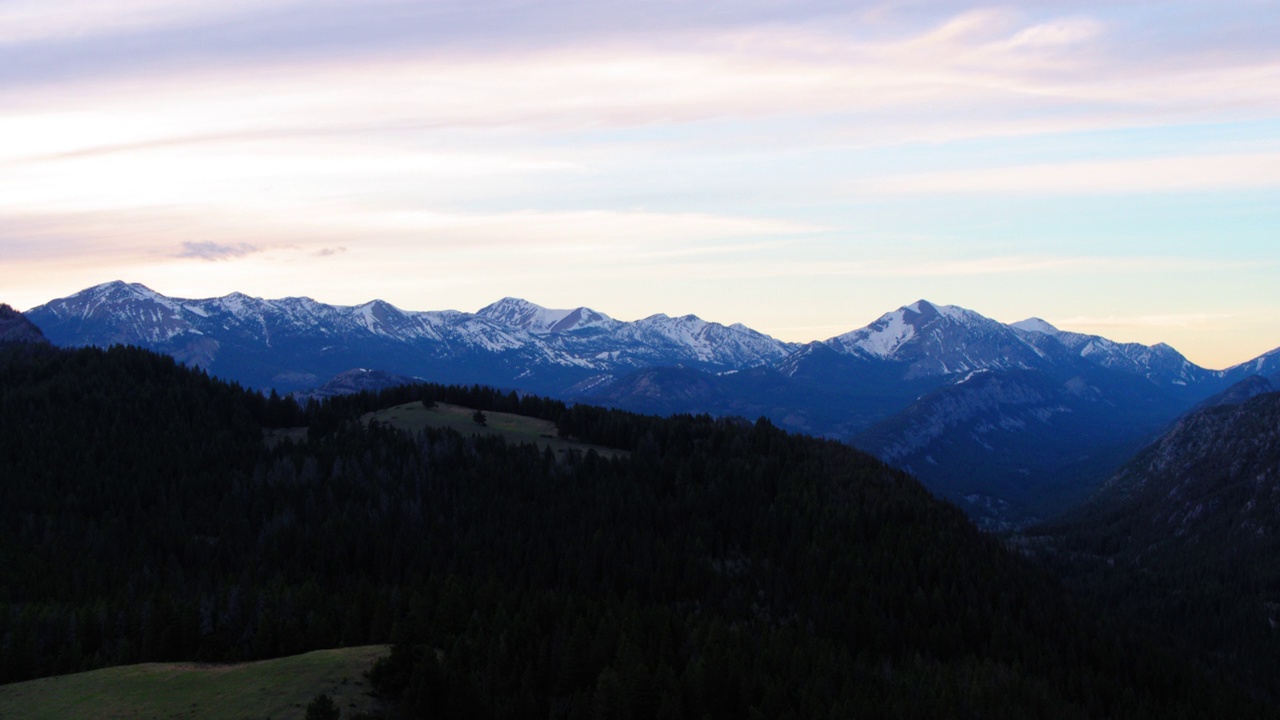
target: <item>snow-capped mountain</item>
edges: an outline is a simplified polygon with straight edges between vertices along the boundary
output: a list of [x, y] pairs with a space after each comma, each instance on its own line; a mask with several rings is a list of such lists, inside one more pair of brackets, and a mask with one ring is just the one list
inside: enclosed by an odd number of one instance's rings
[[[332, 306], [307, 298], [260, 299], [238, 293], [211, 299], [168, 298], [140, 285], [113, 281], [30, 310], [27, 315], [57, 345], [137, 344], [166, 353], [252, 387], [305, 392], [354, 367], [448, 383], [479, 383], [652, 412], [702, 412], [771, 418], [782, 427], [850, 441], [913, 470], [937, 492], [1024, 515], [1055, 486], [1101, 481], [1127, 453], [1192, 406], [1251, 374], [1280, 374], [1280, 349], [1223, 373], [1201, 369], [1166, 345], [1146, 346], [1060, 330], [1037, 317], [1007, 325], [970, 310], [921, 300], [887, 313], [865, 327], [820, 342], [786, 343], [738, 324], [722, 325], [692, 316], [654, 315], [627, 323], [586, 307], [553, 310], [510, 296], [476, 311], [407, 311], [377, 300], [354, 306]], [[1076, 486], [1058, 496], [1078, 496]]]
[[1230, 384], [1225, 374], [1200, 368], [1165, 344], [1118, 343], [1102, 337], [1060, 330], [1040, 317], [1006, 325], [959, 307], [934, 305], [922, 300], [882, 316], [868, 327], [834, 338], [826, 344], [849, 357], [880, 359], [896, 369], [900, 386], [916, 391], [890, 412], [853, 431], [853, 443], [918, 475], [934, 491], [946, 495], [980, 517], [995, 509], [992, 525], [1001, 526], [1013, 516], [1026, 520], [1043, 516], [1083, 498], [1090, 479], [1096, 481], [1193, 404]]
[[482, 382], [555, 393], [590, 376], [624, 373], [642, 367], [684, 364], [716, 371], [767, 364], [784, 357], [793, 347], [739, 325], [726, 326], [689, 315], [678, 318], [657, 315], [628, 324], [589, 309], [553, 310], [509, 297], [473, 313], [454, 311], [404, 311], [380, 299], [355, 306], [333, 306], [300, 296], [270, 300], [235, 293], [212, 299], [170, 299], [136, 283], [110, 282], [31, 310], [37, 324], [51, 332], [54, 343], [65, 345], [102, 345], [128, 343], [146, 346], [252, 386], [291, 391], [312, 388], [336, 373], [355, 367], [374, 367], [401, 374], [457, 382]]
[[906, 364], [905, 379], [964, 373], [983, 368], [1025, 368], [1034, 366], [1039, 358], [1036, 349], [1011, 328], [972, 311], [949, 305], [940, 306], [921, 300], [884, 315], [868, 326], [828, 340], [826, 344], [842, 353]]
[[1058, 352], [1060, 347], [1066, 349], [1068, 355], [1078, 357], [1095, 366], [1120, 370], [1145, 377], [1153, 382], [1180, 385], [1199, 382], [1215, 377], [1214, 373], [1193, 364], [1171, 347], [1164, 343], [1148, 346], [1137, 343], [1118, 343], [1102, 337], [1059, 330], [1044, 320], [1036, 317], [1009, 325], [1028, 342], [1042, 352]]
[[1255, 359], [1229, 368], [1221, 373], [1225, 377], [1234, 382], [1238, 382], [1245, 378], [1256, 375], [1265, 377], [1280, 386], [1280, 347], [1262, 355]]
[[1118, 343], [1102, 337], [1063, 331], [1036, 317], [1006, 325], [966, 309], [922, 300], [884, 315], [867, 327], [829, 339], [825, 344], [842, 353], [905, 364], [904, 379], [960, 375], [979, 369], [1037, 369], [1061, 372], [1091, 366], [1120, 370], [1158, 383], [1185, 384], [1206, 380], [1214, 374], [1194, 365], [1167, 344], [1147, 346], [1136, 343]]

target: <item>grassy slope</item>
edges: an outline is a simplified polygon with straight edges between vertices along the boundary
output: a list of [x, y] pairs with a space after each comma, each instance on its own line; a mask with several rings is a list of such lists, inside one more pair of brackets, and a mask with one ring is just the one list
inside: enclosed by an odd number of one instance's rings
[[287, 658], [231, 665], [206, 665], [175, 663], [152, 663], [111, 668], [0, 686], [0, 718], [7, 720], [114, 720], [119, 718], [205, 720], [230, 720], [304, 718], [306, 705], [319, 693], [330, 695], [346, 719], [376, 707], [363, 674], [378, 657], [388, 654], [387, 645], [317, 651]]
[[535, 443], [541, 451], [549, 447], [558, 455], [563, 451], [572, 450], [584, 452], [592, 448], [605, 457], [625, 455], [624, 451], [558, 438], [555, 426], [551, 421], [500, 412], [485, 412], [486, 426], [481, 426], [473, 421], [474, 409], [441, 403], [432, 408], [426, 408], [419, 402], [411, 402], [365, 415], [364, 420], [373, 419], [413, 433], [425, 427], [449, 427], [464, 435], [483, 433], [502, 436], [509, 444]]

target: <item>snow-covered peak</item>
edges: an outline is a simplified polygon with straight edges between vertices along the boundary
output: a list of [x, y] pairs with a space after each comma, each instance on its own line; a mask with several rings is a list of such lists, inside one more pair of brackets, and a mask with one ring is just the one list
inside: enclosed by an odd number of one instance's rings
[[1021, 321], [1010, 324], [1010, 327], [1027, 332], [1049, 335], [1058, 335], [1061, 331], [1047, 321], [1037, 317], [1033, 317]]
[[617, 326], [619, 322], [604, 314], [586, 307], [580, 307], [571, 311], [549, 329], [548, 333], [558, 333], [587, 328], [600, 328], [611, 329]]
[[546, 308], [520, 298], [505, 297], [476, 311], [476, 315], [502, 325], [527, 329], [537, 326], [549, 328], [568, 314], [569, 310], [556, 310]]
[[827, 340], [825, 344], [838, 353], [873, 360], [885, 360], [907, 364], [906, 379], [970, 372], [980, 368], [1010, 369], [1034, 367], [1043, 362], [1042, 354], [1010, 327], [965, 308], [936, 304], [921, 300], [881, 316], [868, 326]]
[[685, 361], [740, 368], [751, 367], [782, 360], [794, 347], [739, 324], [727, 326], [714, 322], [709, 322], [691, 314], [675, 317], [662, 313], [658, 313], [618, 328], [618, 337], [638, 348], [644, 348], [644, 352], [662, 352], [682, 357]]
[[255, 312], [263, 302], [260, 298], [252, 297], [237, 291], [221, 297], [212, 299], [206, 302], [214, 307], [235, 317], [242, 319]]
[[509, 327], [522, 329], [534, 334], [544, 335], [589, 327], [612, 324], [614, 321], [606, 315], [585, 307], [570, 309], [554, 309], [546, 308], [519, 298], [506, 297], [479, 310], [476, 315], [495, 323]]
[[402, 323], [406, 315], [400, 310], [391, 304], [379, 299], [364, 303], [355, 308], [357, 320], [366, 329], [375, 334], [391, 335], [395, 333], [397, 324]]
[[101, 344], [120, 342], [136, 342], [134, 338], [158, 342], [186, 332], [190, 329], [190, 323], [183, 318], [184, 310], [179, 303], [140, 284], [113, 280], [30, 310], [34, 313], [46, 312], [59, 319], [67, 320], [71, 319], [110, 328]]
[[115, 313], [120, 306], [135, 306], [148, 308], [148, 312], [158, 317], [172, 315], [176, 316], [179, 312], [179, 304], [139, 283], [128, 283], [117, 280], [92, 287], [63, 299], [53, 301], [47, 305], [52, 312], [64, 317], [76, 316], [86, 319], [100, 317], [102, 313]]
[[940, 321], [964, 327], [977, 326], [994, 322], [972, 311], [952, 305], [936, 305], [926, 300], [919, 300], [914, 303], [885, 314], [866, 327], [833, 338], [827, 343], [836, 349], [849, 354], [867, 355], [883, 359], [891, 358], [903, 347], [922, 334], [924, 329]]
[[959, 323], [969, 325], [993, 322], [979, 313], [959, 306], [951, 305], [938, 305], [922, 299], [901, 309], [918, 313], [923, 321], [935, 317], [941, 317]]
[[116, 301], [126, 298], [130, 298], [158, 303], [167, 307], [175, 305], [170, 299], [139, 283], [127, 283], [123, 281], [116, 280], [90, 288], [67, 298], [68, 301], [95, 299], [109, 299]]

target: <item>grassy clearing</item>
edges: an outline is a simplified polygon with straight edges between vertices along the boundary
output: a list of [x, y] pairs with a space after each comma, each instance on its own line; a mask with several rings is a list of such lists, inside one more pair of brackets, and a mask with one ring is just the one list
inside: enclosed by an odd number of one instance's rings
[[305, 718], [305, 708], [317, 694], [325, 693], [336, 702], [344, 719], [377, 708], [363, 675], [376, 659], [390, 652], [387, 645], [317, 651], [280, 659], [230, 665], [154, 663], [111, 668], [0, 686], [0, 718], [7, 720], [115, 720], [127, 718], [169, 720], [273, 720]]
[[502, 436], [509, 444], [534, 443], [542, 450], [549, 448], [559, 457], [561, 453], [575, 451], [584, 452], [593, 448], [601, 455], [607, 457], [620, 457], [628, 454], [624, 451], [558, 438], [554, 422], [519, 415], [497, 412], [485, 412], [486, 424], [482, 426], [473, 421], [474, 409], [441, 403], [432, 408], [425, 408], [421, 402], [411, 402], [364, 415], [364, 421], [376, 420], [410, 432], [416, 432], [426, 427], [451, 428], [465, 435], [477, 433]]

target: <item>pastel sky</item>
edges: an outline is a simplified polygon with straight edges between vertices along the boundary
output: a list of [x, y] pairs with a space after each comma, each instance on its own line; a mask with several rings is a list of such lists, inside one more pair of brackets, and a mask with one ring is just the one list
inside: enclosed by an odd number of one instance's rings
[[1222, 368], [1280, 346], [1280, 17], [1273, 0], [1024, 2], [1002, 6], [965, 2], [505, 0], [0, 0], [0, 299], [22, 309], [120, 278], [178, 297], [303, 295], [342, 305], [380, 298], [408, 310], [477, 308], [509, 294], [550, 307], [589, 306], [620, 319], [691, 313], [798, 341], [829, 338], [918, 299], [960, 305], [1005, 322], [1038, 315], [1061, 327], [1126, 341], [1167, 342], [1201, 365]]

